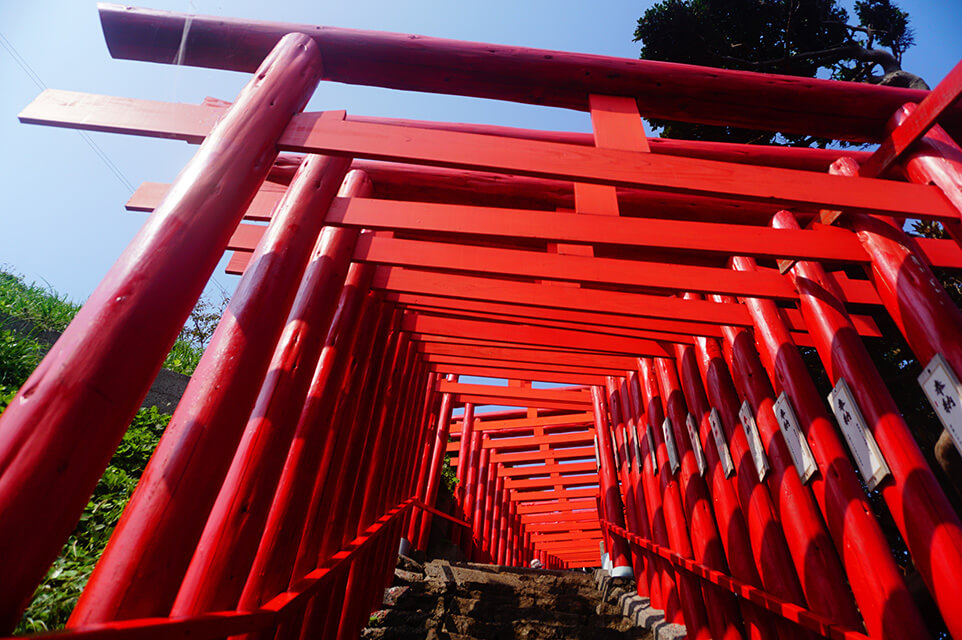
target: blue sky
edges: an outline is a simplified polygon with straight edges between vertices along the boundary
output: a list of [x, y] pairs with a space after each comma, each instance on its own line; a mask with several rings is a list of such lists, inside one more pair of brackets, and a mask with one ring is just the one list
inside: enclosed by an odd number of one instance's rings
[[[184, 143], [108, 134], [89, 134], [99, 149], [123, 174], [122, 181], [76, 131], [19, 124], [15, 115], [41, 91], [5, 47], [11, 46], [47, 87], [146, 99], [197, 103], [207, 96], [232, 100], [248, 77], [238, 73], [114, 60], [107, 55], [94, 2], [85, 0], [34, 1], [0, 0], [0, 78], [3, 82], [0, 103], [0, 264], [25, 275], [28, 280], [44, 281], [79, 302], [87, 297], [145, 219], [143, 215], [123, 211], [130, 189], [144, 181], [170, 182], [196, 149]], [[631, 40], [635, 22], [649, 2], [607, 2], [490, 0], [484, 3], [373, 0], [290, 2], [181, 0], [155, 1], [142, 6], [198, 13], [425, 34], [434, 36], [631, 57], [637, 57], [638, 45]], [[345, 109], [354, 114], [501, 124], [543, 129], [590, 130], [585, 113], [498, 102], [322, 83], [308, 109]], [[911, 16], [919, 44], [905, 56], [904, 67], [935, 85], [962, 56], [962, 12], [958, 0], [901, 2]], [[214, 279], [231, 291], [236, 279], [218, 269]]]

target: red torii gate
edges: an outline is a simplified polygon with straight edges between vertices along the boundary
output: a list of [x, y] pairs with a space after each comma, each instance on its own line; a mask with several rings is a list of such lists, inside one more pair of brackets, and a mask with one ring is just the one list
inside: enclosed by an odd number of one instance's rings
[[[379, 598], [400, 536], [424, 544], [455, 403], [529, 407], [492, 430], [468, 417], [457, 430], [463, 545], [480, 559], [519, 563], [538, 555], [548, 566], [589, 566], [602, 533], [615, 568], [636, 575], [639, 591], [695, 637], [796, 637], [808, 629], [829, 637], [923, 637], [924, 625], [857, 477], [880, 492], [952, 636], [962, 639], [962, 527], [858, 337], [881, 336], [871, 314], [885, 309], [926, 369], [920, 381], [958, 444], [962, 316], [934, 278], [931, 267], [961, 268], [962, 152], [953, 140], [962, 130], [962, 66], [929, 92], [320, 27], [230, 20], [101, 5], [105, 35], [113, 56], [255, 72], [233, 104], [182, 105], [47, 90], [20, 115], [27, 122], [200, 142], [198, 153], [172, 185], [144, 184], [128, 205], [153, 215], [0, 419], [0, 627], [10, 630], [68, 533], [223, 250], [235, 251], [229, 270], [244, 277], [63, 636], [218, 636], [262, 632], [351, 637]], [[320, 79], [541, 104], [590, 112], [594, 134], [586, 135], [300, 112]], [[640, 115], [881, 143], [872, 154], [647, 139]], [[560, 390], [464, 385], [440, 376], [475, 375], [586, 385]], [[796, 346], [815, 346], [833, 385], [831, 421]], [[940, 221], [955, 240], [916, 240], [899, 229], [906, 217]], [[497, 436], [500, 429], [526, 429], [514, 444]]]

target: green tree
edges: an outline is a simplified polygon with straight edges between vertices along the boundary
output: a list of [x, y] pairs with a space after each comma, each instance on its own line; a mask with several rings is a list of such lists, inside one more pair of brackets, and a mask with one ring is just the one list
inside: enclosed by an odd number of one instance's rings
[[[928, 88], [920, 78], [901, 69], [902, 54], [915, 43], [908, 15], [889, 0], [857, 0], [854, 4], [854, 18], [835, 0], [664, 0], [646, 11], [638, 21], [634, 39], [642, 43], [640, 58], [692, 64], [720, 68], [812, 77], [831, 77], [837, 79], [916, 88]], [[795, 145], [824, 145], [827, 141], [805, 136], [790, 135], [776, 136], [777, 132], [758, 131], [687, 123], [652, 121], [663, 137], [765, 144], [778, 140]]]

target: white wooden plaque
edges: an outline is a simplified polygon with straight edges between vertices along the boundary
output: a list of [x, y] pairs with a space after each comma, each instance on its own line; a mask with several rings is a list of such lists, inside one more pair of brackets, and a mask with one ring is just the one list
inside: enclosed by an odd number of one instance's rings
[[699, 439], [697, 426], [693, 415], [689, 413], [686, 419], [686, 425], [698, 466], [700, 476], [704, 476], [707, 465], [702, 447]]
[[849, 387], [843, 377], [838, 382], [828, 396], [829, 402], [866, 484], [869, 490], [874, 490], [881, 481], [890, 474], [889, 468], [856, 403]]
[[808, 482], [817, 469], [817, 465], [810, 448], [800, 428], [796, 414], [786, 393], [782, 392], [773, 405], [773, 411], [787, 445], [795, 467], [803, 484]]
[[638, 432], [637, 423], [632, 425], [633, 433], [633, 439], [632, 439], [634, 451], [634, 459], [638, 473], [641, 473], [643, 462], [640, 450], [640, 440]]
[[711, 430], [726, 479], [734, 474], [734, 466], [724, 433], [721, 424], [720, 416], [714, 407], [709, 414], [709, 419]]
[[651, 428], [650, 424], [646, 432], [648, 443], [653, 470], [653, 474], [658, 474], [658, 466], [652, 427]]
[[750, 453], [760, 481], [763, 481], [770, 467], [767, 459], [750, 404], [745, 400], [742, 404], [739, 411], [739, 417], [748, 442]]
[[609, 436], [611, 444], [611, 449], [613, 454], [614, 464], [616, 470], [620, 468], [620, 455], [618, 442], [615, 436], [614, 429], [609, 429]]
[[674, 439], [670, 418], [666, 416], [662, 424], [663, 436], [665, 441], [668, 454], [669, 463], [671, 472], [675, 474], [680, 466], [680, 463]]
[[941, 354], [936, 354], [923, 371], [918, 380], [944, 427], [950, 434], [957, 449], [962, 453], [962, 388], [956, 375], [949, 363], [945, 360]]

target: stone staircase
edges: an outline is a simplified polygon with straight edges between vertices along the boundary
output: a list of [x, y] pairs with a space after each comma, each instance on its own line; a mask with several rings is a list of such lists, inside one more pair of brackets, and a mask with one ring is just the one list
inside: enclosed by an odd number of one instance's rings
[[642, 639], [651, 637], [650, 631], [633, 625], [617, 605], [604, 601], [592, 574], [570, 571], [550, 571], [437, 560], [423, 564], [401, 555], [396, 571], [393, 586], [386, 590], [383, 609], [372, 615], [369, 626], [362, 633], [362, 638], [377, 640], [425, 638], [434, 640], [505, 639], [543, 640], [552, 639]]

